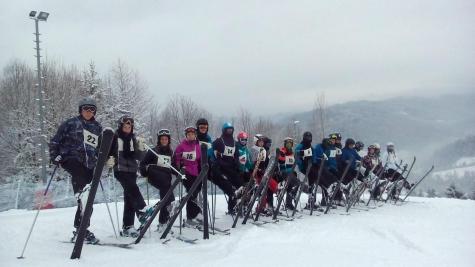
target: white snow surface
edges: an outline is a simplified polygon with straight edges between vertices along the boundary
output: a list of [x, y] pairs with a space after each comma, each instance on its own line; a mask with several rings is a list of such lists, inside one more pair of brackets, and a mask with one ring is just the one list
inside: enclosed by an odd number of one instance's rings
[[[151, 236], [147, 234], [140, 244], [134, 246], [130, 249], [102, 246], [84, 245], [80, 260], [70, 260], [73, 244], [64, 242], [71, 237], [72, 225], [75, 208], [66, 208], [46, 210], [41, 211], [25, 255], [25, 259], [16, 259], [19, 255], [36, 211], [11, 210], [0, 213], [0, 235], [3, 239], [0, 243], [0, 266], [49, 266], [174, 266], [350, 266], [475, 266], [475, 201], [467, 200], [417, 198], [409, 198], [407, 202], [400, 206], [389, 204], [366, 211], [351, 210], [349, 216], [339, 215], [343, 212], [342, 208], [331, 210], [329, 215], [311, 216], [305, 215], [299, 219], [258, 226], [252, 224], [244, 225], [238, 224], [237, 228], [231, 230], [231, 236], [211, 235], [209, 240], [200, 240], [194, 245], [182, 242], [174, 238], [165, 244], [160, 243], [158, 233], [152, 231]], [[126, 243], [132, 240], [125, 237], [115, 240], [105, 204], [95, 204], [90, 228], [101, 241]], [[217, 227], [230, 228], [232, 218], [224, 213], [225, 202], [223, 196], [218, 196]], [[202, 238], [202, 233], [196, 230], [184, 229], [183, 236]], [[110, 205], [114, 216], [114, 205]], [[118, 210], [123, 211], [121, 202]]]

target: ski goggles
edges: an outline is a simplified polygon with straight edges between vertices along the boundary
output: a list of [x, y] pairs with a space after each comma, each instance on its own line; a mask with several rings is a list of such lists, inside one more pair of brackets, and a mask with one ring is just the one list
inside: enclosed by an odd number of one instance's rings
[[161, 129], [160, 131], [159, 129], [158, 136], [170, 136], [170, 131], [167, 129]]
[[192, 132], [192, 133], [196, 133], [196, 129], [192, 127], [188, 127], [184, 130], [185, 134]]
[[86, 106], [82, 106], [82, 110], [94, 113], [95, 111], [96, 113], [96, 107], [94, 106], [90, 106], [84, 105]]
[[127, 117], [123, 118], [121, 118], [120, 121], [121, 124], [125, 124], [134, 125], [134, 119]]
[[208, 125], [200, 125], [199, 124], [198, 129], [203, 130], [207, 130], [208, 129]]

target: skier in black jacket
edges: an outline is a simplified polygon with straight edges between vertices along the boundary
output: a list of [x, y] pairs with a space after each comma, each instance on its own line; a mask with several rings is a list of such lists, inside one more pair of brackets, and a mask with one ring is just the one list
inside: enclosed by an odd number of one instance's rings
[[136, 137], [133, 132], [134, 128], [134, 119], [124, 114], [118, 121], [118, 128], [114, 136], [109, 154], [109, 159], [106, 167], [114, 169], [114, 176], [119, 181], [123, 188], [124, 192], [124, 205], [123, 218], [122, 235], [127, 236], [134, 237], [138, 236], [138, 232], [134, 227], [134, 216], [136, 215], [140, 221], [144, 221], [148, 210], [151, 211], [150, 207], [147, 208], [143, 197], [137, 185], [137, 173], [139, 165], [138, 163], [143, 157], [145, 149], [143, 138]]
[[233, 188], [234, 192], [228, 192], [228, 212], [232, 214], [234, 213], [234, 209], [237, 199], [235, 191], [240, 189], [244, 182], [242, 178], [239, 174], [239, 153], [233, 136], [234, 128], [230, 122], [225, 122], [222, 128], [222, 135], [211, 144], [216, 158], [212, 167], [212, 171], [213, 181], [225, 178], [224, 179], [230, 182]]
[[[51, 140], [49, 146], [51, 160], [55, 165], [59, 165], [67, 171], [72, 177], [71, 179], [74, 193], [77, 199], [78, 205], [74, 220], [74, 229], [71, 241], [75, 242], [77, 230], [81, 223], [83, 208], [86, 203], [91, 181], [93, 177], [93, 171], [96, 165], [100, 140], [99, 140], [102, 133], [102, 127], [100, 123], [95, 120], [96, 110], [97, 110], [96, 103], [92, 98], [84, 98], [79, 103], [79, 116], [71, 118], [62, 123], [58, 129], [55, 135]], [[85, 242], [95, 244], [100, 241], [87, 229]]]
[[[161, 129], [158, 134], [157, 146], [153, 150], [154, 152], [150, 151], [149, 150], [140, 164], [140, 171], [142, 176], [147, 177], [150, 184], [160, 191], [160, 198], [163, 199], [167, 192], [170, 190], [172, 178], [172, 172], [171, 168], [173, 152], [170, 145], [171, 135], [169, 129]], [[170, 205], [175, 199], [173, 193], [172, 195], [159, 212], [159, 221], [158, 230], [164, 229], [169, 218], [169, 212], [171, 209]]]

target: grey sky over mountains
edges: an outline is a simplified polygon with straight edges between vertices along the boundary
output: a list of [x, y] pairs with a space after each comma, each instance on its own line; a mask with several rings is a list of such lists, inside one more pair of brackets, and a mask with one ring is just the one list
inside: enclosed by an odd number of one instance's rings
[[278, 112], [304, 111], [311, 109], [316, 93], [325, 92], [329, 103], [339, 103], [351, 100], [368, 99], [373, 100], [408, 94], [420, 95], [470, 91], [475, 88], [475, 1], [453, 1], [253, 1], [73, 1], [2, 1], [0, 11], [0, 68], [15, 57], [34, 65], [33, 35], [34, 25], [27, 15], [31, 9], [51, 12], [49, 21], [40, 25], [43, 51], [47, 57], [64, 63], [83, 66], [94, 60], [103, 74], [120, 58], [139, 71], [158, 101], [163, 103], [170, 94], [178, 93], [189, 96], [215, 114], [235, 113], [240, 106], [250, 109], [257, 114], [274, 114]]

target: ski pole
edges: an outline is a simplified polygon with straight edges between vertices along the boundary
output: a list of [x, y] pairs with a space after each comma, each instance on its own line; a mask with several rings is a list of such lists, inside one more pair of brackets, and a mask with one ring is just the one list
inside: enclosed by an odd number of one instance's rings
[[113, 184], [114, 188], [115, 204], [115, 208], [117, 224], [117, 230], [120, 231], [119, 217], [118, 210], [118, 203], [117, 190], [117, 182], [115, 178], [114, 172], [110, 172], [112, 173]]
[[16, 258], [20, 259], [24, 259], [24, 253], [26, 249], [28, 243], [34, 227], [38, 216], [45, 199], [51, 183], [55, 173], [58, 168], [59, 165], [56, 165], [50, 178], [43, 194], [39, 205], [32, 224], [30, 228], [29, 233], [26, 240], [20, 256]]
[[[168, 162], [164, 162], [165, 166], [166, 165], [178, 174], [180, 175], [182, 180], [186, 180], [188, 178], [186, 178], [185, 174], [182, 173], [175, 168], [170, 164]], [[150, 151], [158, 157], [159, 157], [159, 154], [152, 149], [151, 147], [146, 144], [143, 145], [147, 148], [146, 149]]]
[[118, 239], [117, 233], [115, 227], [111, 213], [108, 203], [109, 201], [108, 195], [107, 197], [101, 180], [99, 180], [99, 185], [100, 183], [101, 190], [106, 201], [105, 203], [107, 208], [111, 223], [116, 239]]
[[[181, 236], [182, 232], [182, 209], [180, 209], [180, 213], [179, 218], [180, 222], [179, 223], [179, 233]], [[181, 205], [182, 199], [182, 194], [183, 190], [182, 187], [183, 187], [182, 183], [180, 183], [179, 190], [179, 202]]]

